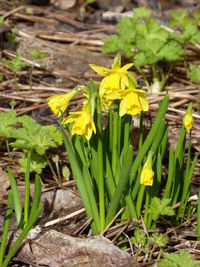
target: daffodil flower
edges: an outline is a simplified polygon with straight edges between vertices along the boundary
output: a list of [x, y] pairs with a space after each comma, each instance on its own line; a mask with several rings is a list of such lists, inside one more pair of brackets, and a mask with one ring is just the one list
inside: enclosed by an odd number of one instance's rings
[[149, 109], [149, 107], [145, 92], [143, 90], [139, 90], [135, 89], [131, 88], [133, 89], [130, 89], [122, 91], [122, 90], [117, 93], [106, 96], [107, 99], [110, 100], [120, 99], [119, 115], [122, 116], [126, 114], [130, 114], [130, 115], [134, 116], [138, 114], [142, 111], [148, 111]]
[[153, 185], [154, 171], [152, 169], [152, 156], [153, 154], [151, 150], [148, 155], [147, 159], [143, 167], [140, 178], [140, 184], [142, 184], [146, 186], [151, 186]]
[[60, 117], [62, 113], [64, 113], [66, 110], [69, 104], [70, 100], [80, 92], [80, 91], [85, 90], [86, 86], [78, 85], [80, 86], [78, 86], [69, 92], [65, 94], [60, 94], [51, 96], [47, 99], [48, 101], [48, 105], [55, 115], [59, 116]]
[[93, 132], [96, 133], [96, 128], [94, 123], [93, 118], [89, 111], [87, 109], [81, 110], [83, 111], [70, 112], [68, 117], [63, 120], [62, 124], [67, 124], [71, 122], [75, 122], [74, 123], [72, 127], [72, 135], [76, 134], [79, 135], [85, 135], [87, 140], [90, 140], [91, 137]]
[[192, 116], [192, 103], [193, 102], [189, 103], [189, 105], [185, 115], [183, 121], [185, 127], [188, 131], [191, 130], [192, 126], [194, 122], [194, 120]]
[[101, 76], [106, 77], [101, 81], [99, 89], [99, 94], [101, 98], [105, 95], [108, 95], [119, 90], [125, 90], [129, 85], [128, 73], [128, 69], [132, 67], [133, 66], [133, 62], [129, 64], [124, 65], [126, 66], [120, 67], [119, 64], [114, 64], [111, 69], [108, 69], [104, 67], [95, 65], [96, 64], [90, 64], [90, 67]]

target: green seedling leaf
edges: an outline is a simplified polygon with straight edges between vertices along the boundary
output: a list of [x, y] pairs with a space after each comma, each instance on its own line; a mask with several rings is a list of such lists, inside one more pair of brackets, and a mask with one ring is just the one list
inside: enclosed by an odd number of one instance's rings
[[[38, 155], [37, 154], [32, 152], [31, 155], [30, 168], [30, 172], [34, 172], [38, 174], [41, 174], [43, 169], [46, 167], [47, 163], [46, 159], [42, 156]], [[25, 173], [26, 169], [26, 158], [24, 154], [23, 158], [19, 159], [20, 167], [21, 165], [20, 169], [20, 173], [21, 172]]]
[[141, 6], [143, 7], [134, 8], [133, 11], [134, 15], [137, 19], [140, 18], [150, 18], [151, 16], [151, 10], [146, 8], [145, 6]]
[[186, 26], [189, 19], [188, 15], [187, 10], [182, 10], [180, 11], [172, 11], [170, 14], [171, 19], [169, 23], [169, 26], [173, 28], [177, 26], [184, 28]]
[[144, 248], [147, 242], [147, 236], [143, 230], [136, 229], [135, 232], [134, 237], [131, 238], [132, 245], [133, 244], [143, 247], [141, 248]]
[[163, 253], [164, 257], [164, 258], [159, 262], [158, 267], [194, 267], [198, 267], [200, 266], [198, 262], [194, 260], [189, 252], [183, 250], [179, 253], [178, 254], [174, 253]]
[[28, 66], [29, 66], [29, 64], [21, 60], [21, 58], [18, 54], [15, 59], [11, 60], [8, 60], [4, 59], [4, 63], [5, 61], [10, 69], [11, 70], [14, 72], [20, 71], [22, 69]]
[[10, 138], [12, 135], [13, 126], [17, 123], [16, 112], [14, 110], [10, 110], [10, 111], [1, 112], [0, 115], [0, 136], [4, 137], [5, 138]]
[[0, 82], [4, 81], [3, 80], [3, 74], [0, 74]]
[[18, 189], [15, 178], [13, 175], [13, 174], [10, 168], [8, 168], [8, 172], [11, 188], [12, 193], [13, 197], [14, 209], [15, 210], [16, 222], [18, 227], [21, 228], [22, 224], [21, 222], [22, 218], [22, 210], [21, 203], [19, 195]]
[[189, 72], [187, 74], [189, 78], [193, 81], [194, 81], [200, 84], [200, 68], [199, 66], [194, 64], [190, 64], [189, 67]]
[[149, 211], [149, 213], [153, 221], [154, 219], [155, 223], [161, 215], [164, 216], [173, 216], [175, 213], [171, 206], [168, 205], [172, 202], [171, 201], [170, 199], [163, 199], [161, 200], [160, 198], [154, 197], [152, 200]]
[[149, 237], [149, 242], [154, 245], [156, 245], [156, 246], [161, 248], [162, 247], [166, 246], [169, 240], [169, 238], [167, 234], [163, 233], [156, 232], [152, 234], [153, 235]]
[[46, 58], [48, 56], [47, 53], [46, 53], [42, 51], [38, 48], [34, 48], [36, 49], [32, 49], [30, 52], [31, 56], [34, 60], [38, 60]]

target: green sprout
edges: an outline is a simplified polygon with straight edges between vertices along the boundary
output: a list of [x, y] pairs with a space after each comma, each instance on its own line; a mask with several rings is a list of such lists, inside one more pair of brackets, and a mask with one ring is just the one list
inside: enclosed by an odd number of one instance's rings
[[17, 88], [18, 88], [17, 76], [17, 72], [26, 67], [30, 65], [26, 62], [22, 61], [20, 55], [18, 55], [12, 60], [8, 60], [4, 58], [2, 59], [4, 63], [5, 62], [8, 66], [8, 67], [12, 72], [13, 70], [14, 76], [14, 81]]
[[[34, 48], [36, 49], [31, 49], [30, 52], [30, 54], [32, 58], [34, 61], [46, 58], [48, 55], [48, 54], [42, 51], [38, 48]], [[33, 74], [34, 64], [31, 64], [30, 72], [29, 81], [30, 89], [32, 89], [32, 78]]]

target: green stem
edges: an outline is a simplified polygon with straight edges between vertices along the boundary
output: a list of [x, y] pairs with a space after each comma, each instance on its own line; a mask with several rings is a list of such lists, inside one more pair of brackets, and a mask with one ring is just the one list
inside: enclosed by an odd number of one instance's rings
[[[116, 179], [117, 160], [117, 149], [118, 133], [118, 108], [119, 104], [118, 106], [118, 101], [115, 101], [114, 103], [114, 107], [113, 124], [113, 135], [111, 140], [113, 140], [112, 145], [112, 165], [113, 175]], [[116, 183], [117, 185], [117, 180]]]
[[46, 160], [49, 167], [52, 173], [53, 177], [54, 178], [56, 182], [58, 182], [58, 178], [56, 174], [50, 161], [47, 157], [45, 154], [45, 156]]
[[105, 205], [104, 186], [104, 177], [103, 170], [104, 172], [103, 159], [103, 153], [102, 134], [102, 122], [101, 109], [101, 105], [99, 97], [97, 100], [97, 127], [99, 136], [98, 141], [98, 160], [99, 184], [99, 205], [100, 213], [99, 211], [100, 216], [100, 220], [101, 230], [102, 232], [104, 230], [105, 222]]
[[146, 192], [145, 207], [144, 219], [144, 223], [147, 227], [148, 219], [148, 212], [149, 208], [150, 196], [150, 189], [148, 186]]
[[141, 68], [135, 65], [135, 67], [137, 70], [141, 75], [144, 80], [145, 84], [147, 88], [147, 91], [150, 92], [150, 85], [147, 78], [145, 74]]
[[25, 192], [24, 209], [24, 225], [23, 227], [25, 228], [27, 226], [29, 218], [30, 195], [30, 169], [31, 153], [31, 149], [28, 153], [27, 160], [26, 159], [26, 164], [25, 181]]
[[15, 162], [14, 162], [10, 149], [9, 143], [7, 139], [6, 140], [6, 146], [9, 158], [11, 159], [13, 166], [15, 166]]
[[163, 252], [163, 248], [161, 247], [158, 254], [156, 261], [159, 262], [162, 254]]

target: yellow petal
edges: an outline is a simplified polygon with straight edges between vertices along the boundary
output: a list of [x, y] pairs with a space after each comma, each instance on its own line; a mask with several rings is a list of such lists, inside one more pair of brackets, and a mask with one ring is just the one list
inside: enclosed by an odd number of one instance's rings
[[90, 64], [90, 67], [97, 73], [102, 76], [106, 76], [110, 71], [110, 70], [104, 67], [93, 64]]
[[120, 71], [124, 73], [127, 73], [125, 72], [135, 64], [132, 63], [131, 63], [124, 65], [121, 69], [120, 67]]

